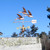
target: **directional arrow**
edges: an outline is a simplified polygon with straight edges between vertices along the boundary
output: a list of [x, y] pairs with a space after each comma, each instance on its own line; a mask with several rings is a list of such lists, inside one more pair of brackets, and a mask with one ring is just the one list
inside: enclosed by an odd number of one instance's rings
[[22, 23], [26, 22], [37, 23], [37, 20], [34, 20], [30, 21], [22, 21], [12, 22], [15, 23]]

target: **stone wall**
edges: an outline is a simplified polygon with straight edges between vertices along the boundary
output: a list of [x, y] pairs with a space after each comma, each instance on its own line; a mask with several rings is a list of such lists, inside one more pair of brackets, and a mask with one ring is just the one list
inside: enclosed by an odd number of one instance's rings
[[22, 45], [35, 44], [40, 43], [40, 38], [32, 37], [28, 37], [22, 38], [24, 37], [20, 37], [18, 38], [0, 38], [0, 45], [4, 45], [11, 46]]
[[42, 50], [42, 46], [40, 40], [41, 42], [40, 38], [32, 37], [28, 37], [22, 38], [24, 37], [21, 37], [17, 38], [0, 38], [0, 50]]

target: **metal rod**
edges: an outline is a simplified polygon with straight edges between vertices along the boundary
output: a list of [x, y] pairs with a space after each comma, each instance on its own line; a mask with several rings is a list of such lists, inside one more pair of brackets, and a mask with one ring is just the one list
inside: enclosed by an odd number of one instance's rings
[[23, 21], [13, 22], [16, 23], [20, 23], [29, 22], [36, 23], [38, 21], [34, 20], [31, 20], [33, 21]]

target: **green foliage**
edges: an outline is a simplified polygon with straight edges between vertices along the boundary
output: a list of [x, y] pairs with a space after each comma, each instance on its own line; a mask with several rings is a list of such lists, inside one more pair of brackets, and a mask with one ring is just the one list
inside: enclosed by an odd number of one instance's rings
[[47, 8], [47, 11], [50, 12], [50, 8]]
[[18, 33], [17, 35], [16, 32], [14, 32], [11, 37], [18, 37]]
[[48, 35], [44, 32], [41, 32], [40, 36], [38, 37], [42, 38], [44, 34], [45, 35]]
[[35, 27], [34, 23], [31, 28], [31, 34], [32, 36], [36, 36], [35, 32], [36, 33], [38, 29], [38, 27]]
[[47, 15], [47, 18], [50, 19], [50, 15]]
[[3, 35], [2, 31], [1, 33], [0, 31], [0, 35]]

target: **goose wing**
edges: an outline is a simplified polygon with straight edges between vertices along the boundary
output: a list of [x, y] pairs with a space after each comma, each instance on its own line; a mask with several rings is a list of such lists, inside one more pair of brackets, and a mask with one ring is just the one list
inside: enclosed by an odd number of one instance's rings
[[32, 15], [30, 11], [28, 10], [29, 15]]
[[26, 12], [26, 9], [23, 7], [24, 12]]
[[22, 17], [22, 16], [18, 14], [17, 14], [21, 19]]

